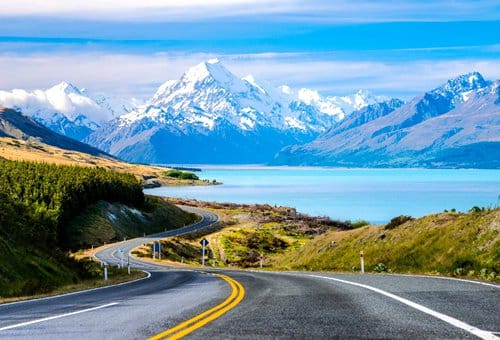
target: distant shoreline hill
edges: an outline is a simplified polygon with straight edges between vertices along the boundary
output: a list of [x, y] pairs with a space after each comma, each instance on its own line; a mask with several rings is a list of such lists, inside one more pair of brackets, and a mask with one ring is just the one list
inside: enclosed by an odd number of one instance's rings
[[404, 105], [400, 102], [371, 105], [352, 114], [310, 143], [286, 147], [278, 153], [272, 163], [276, 165], [312, 165], [354, 167], [415, 167], [438, 168], [500, 168], [500, 81], [486, 81], [480, 73], [474, 72], [450, 80], [441, 86], [416, 97]]
[[83, 141], [128, 161], [163, 164], [234, 164], [267, 163], [284, 146], [309, 142], [352, 111], [382, 99], [361, 91], [352, 96], [324, 98], [315, 91], [308, 89], [293, 90], [286, 86], [275, 88], [264, 82], [257, 82], [251, 75], [241, 78], [231, 73], [217, 58], [199, 64], [187, 70], [180, 79], [166, 82], [159, 87], [155, 95], [144, 105], [107, 123]]
[[94, 156], [112, 159], [116, 159], [115, 157], [96, 148], [89, 145], [59, 134], [42, 125], [31, 118], [15, 110], [3, 107], [0, 107], [0, 137], [9, 137], [25, 141], [34, 141], [67, 150], [82, 152]]

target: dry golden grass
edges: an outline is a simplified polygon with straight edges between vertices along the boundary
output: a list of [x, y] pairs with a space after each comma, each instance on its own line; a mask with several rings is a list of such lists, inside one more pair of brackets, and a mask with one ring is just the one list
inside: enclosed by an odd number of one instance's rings
[[170, 169], [163, 167], [128, 163], [114, 159], [102, 157], [97, 157], [87, 154], [75, 151], [66, 150], [44, 144], [31, 141], [26, 141], [5, 137], [0, 137], [0, 157], [10, 160], [40, 162], [64, 165], [73, 165], [91, 167], [100, 167], [119, 172], [134, 174], [138, 179], [143, 180], [147, 178], [151, 179], [162, 185], [172, 186], [181, 185], [207, 185], [205, 181], [184, 180], [173, 178], [163, 176], [163, 173]]

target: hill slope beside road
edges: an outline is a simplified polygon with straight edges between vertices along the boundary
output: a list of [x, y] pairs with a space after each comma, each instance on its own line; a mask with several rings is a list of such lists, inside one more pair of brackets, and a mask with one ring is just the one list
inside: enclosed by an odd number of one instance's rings
[[[454, 338], [465, 339], [474, 336], [484, 339], [494, 339], [500, 322], [497, 310], [500, 301], [499, 286], [443, 278], [387, 275], [334, 274], [305, 272], [295, 273], [221, 270], [216, 273], [223, 273], [243, 285], [245, 293], [244, 299], [213, 321], [191, 330], [190, 337], [196, 339], [254, 337], [319, 338]], [[0, 306], [0, 336], [22, 338], [59, 339], [70, 335], [101, 338], [110, 337], [147, 338], [163, 332], [207, 311], [224, 301], [232, 293], [228, 284], [212, 275], [213, 270], [205, 266], [202, 273], [195, 270], [181, 270], [154, 262], [131, 258], [131, 265], [151, 271], [151, 278], [120, 286], [39, 301]], [[105, 249], [98, 257], [115, 264], [119, 262], [116, 252], [120, 249], [130, 250], [138, 244], [175, 234], [171, 232], [123, 242]]]

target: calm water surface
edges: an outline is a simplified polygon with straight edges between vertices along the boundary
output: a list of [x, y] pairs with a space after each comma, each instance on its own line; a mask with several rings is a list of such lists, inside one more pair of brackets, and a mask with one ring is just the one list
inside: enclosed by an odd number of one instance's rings
[[362, 219], [375, 223], [385, 223], [393, 217], [402, 214], [418, 217], [427, 214], [453, 208], [459, 211], [466, 211], [475, 205], [489, 207], [498, 205], [500, 190], [500, 170], [451, 170], [417, 169], [349, 169], [233, 166], [235, 167], [201, 167], [203, 171], [197, 174], [203, 179], [216, 179], [225, 184], [214, 186], [179, 187], [164, 187], [144, 190], [148, 194], [186, 198], [195, 198], [199, 200], [242, 203], [264, 203], [296, 207], [298, 211], [312, 215], [323, 215], [342, 220], [353, 220]]

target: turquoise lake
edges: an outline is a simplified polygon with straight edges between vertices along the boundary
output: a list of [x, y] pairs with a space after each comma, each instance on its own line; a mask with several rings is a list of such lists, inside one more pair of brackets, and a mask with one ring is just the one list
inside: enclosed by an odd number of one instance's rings
[[317, 216], [326, 216], [341, 220], [366, 220], [372, 223], [385, 223], [395, 216], [406, 215], [417, 217], [432, 213], [454, 208], [458, 211], [467, 211], [473, 206], [493, 207], [499, 205], [500, 185], [500, 170], [484, 170], [390, 169], [344, 169], [322, 168], [237, 166], [201, 166], [203, 171], [196, 174], [202, 179], [215, 179], [224, 184], [212, 186], [163, 187], [144, 190], [147, 194], [172, 197], [191, 198], [207, 201], [246, 203], [264, 203], [295, 207], [300, 212]]

